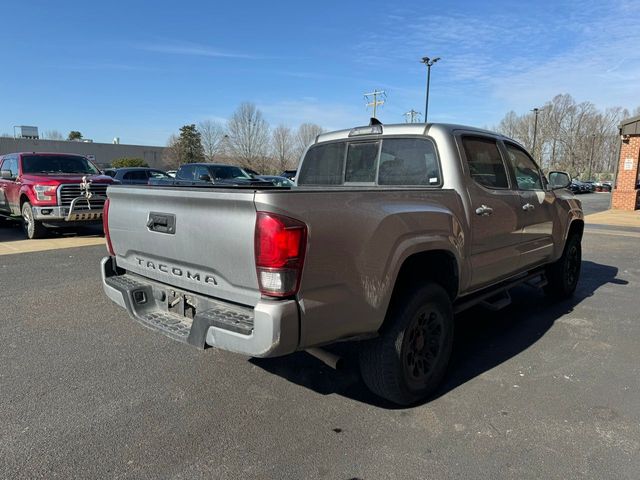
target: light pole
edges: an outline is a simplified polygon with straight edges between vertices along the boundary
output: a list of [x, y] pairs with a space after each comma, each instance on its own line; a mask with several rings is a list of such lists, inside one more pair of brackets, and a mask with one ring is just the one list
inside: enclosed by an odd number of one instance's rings
[[533, 141], [532, 154], [535, 161], [536, 158], [536, 146], [537, 130], [538, 116], [539, 112], [539, 108], [535, 108], [531, 110], [535, 113], [534, 130]]
[[426, 124], [428, 120], [429, 91], [430, 89], [430, 74], [431, 68], [436, 62], [440, 60], [440, 57], [438, 57], [431, 59], [428, 57], [423, 57], [420, 62], [427, 66], [427, 79], [426, 92], [425, 115], [424, 119]]

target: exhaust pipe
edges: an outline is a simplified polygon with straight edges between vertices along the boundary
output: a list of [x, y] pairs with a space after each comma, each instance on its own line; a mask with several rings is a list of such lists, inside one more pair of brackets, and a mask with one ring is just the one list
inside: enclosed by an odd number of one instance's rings
[[318, 359], [328, 366], [336, 370], [341, 369], [343, 362], [343, 358], [324, 349], [314, 347], [306, 349], [306, 352]]

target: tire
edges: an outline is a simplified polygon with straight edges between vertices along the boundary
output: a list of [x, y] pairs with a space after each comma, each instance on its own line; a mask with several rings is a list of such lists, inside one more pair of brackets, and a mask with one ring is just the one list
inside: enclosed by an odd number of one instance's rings
[[445, 290], [437, 284], [430, 283], [416, 289], [393, 301], [385, 321], [389, 325], [377, 338], [362, 344], [359, 354], [360, 368], [365, 385], [375, 394], [398, 405], [407, 406], [426, 399], [434, 392], [444, 376], [451, 354], [454, 332], [454, 322], [451, 302]]
[[26, 235], [30, 239], [36, 239], [45, 237], [47, 232], [46, 228], [42, 224], [42, 223], [34, 219], [33, 216], [32, 208], [29, 202], [25, 202], [22, 206], [21, 211], [23, 222], [23, 229]]
[[544, 288], [545, 294], [556, 299], [565, 299], [571, 297], [576, 290], [579, 279], [581, 268], [581, 239], [579, 235], [574, 234], [569, 237], [567, 241], [561, 258], [546, 268], [546, 275], [548, 283]]

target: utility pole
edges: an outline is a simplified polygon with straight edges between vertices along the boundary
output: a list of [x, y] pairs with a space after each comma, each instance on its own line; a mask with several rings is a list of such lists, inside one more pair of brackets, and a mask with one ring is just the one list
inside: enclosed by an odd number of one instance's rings
[[412, 108], [411, 110], [403, 114], [405, 118], [405, 123], [417, 123], [421, 114], [420, 112], [416, 111]]
[[423, 57], [420, 62], [427, 66], [427, 80], [426, 91], [425, 114], [425, 124], [428, 120], [429, 93], [430, 89], [430, 74], [431, 68], [436, 62], [440, 60], [440, 57], [438, 57], [431, 59], [428, 57]]
[[366, 107], [373, 107], [373, 113], [372, 117], [376, 118], [377, 107], [381, 106], [385, 103], [386, 99], [386, 92], [375, 89], [374, 91], [369, 93], [365, 93], [364, 96], [366, 103]]
[[536, 146], [537, 130], [538, 116], [539, 112], [539, 108], [535, 107], [537, 108], [532, 109], [532, 111], [535, 115], [534, 128], [533, 142], [532, 153], [534, 160], [536, 159]]
[[591, 180], [591, 174], [592, 166], [594, 151], [594, 146], [596, 135], [592, 133], [592, 141], [590, 157], [589, 163], [588, 170], [587, 180]]

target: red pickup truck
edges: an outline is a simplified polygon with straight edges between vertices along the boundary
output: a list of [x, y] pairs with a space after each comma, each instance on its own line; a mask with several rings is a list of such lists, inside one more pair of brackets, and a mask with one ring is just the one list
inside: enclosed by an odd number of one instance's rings
[[0, 217], [7, 216], [22, 218], [25, 232], [29, 239], [40, 238], [46, 235], [48, 227], [65, 226], [81, 223], [99, 223], [102, 218], [107, 186], [116, 182], [110, 177], [102, 175], [97, 167], [84, 156], [70, 154], [29, 152], [31, 153], [13, 153], [0, 156]]

